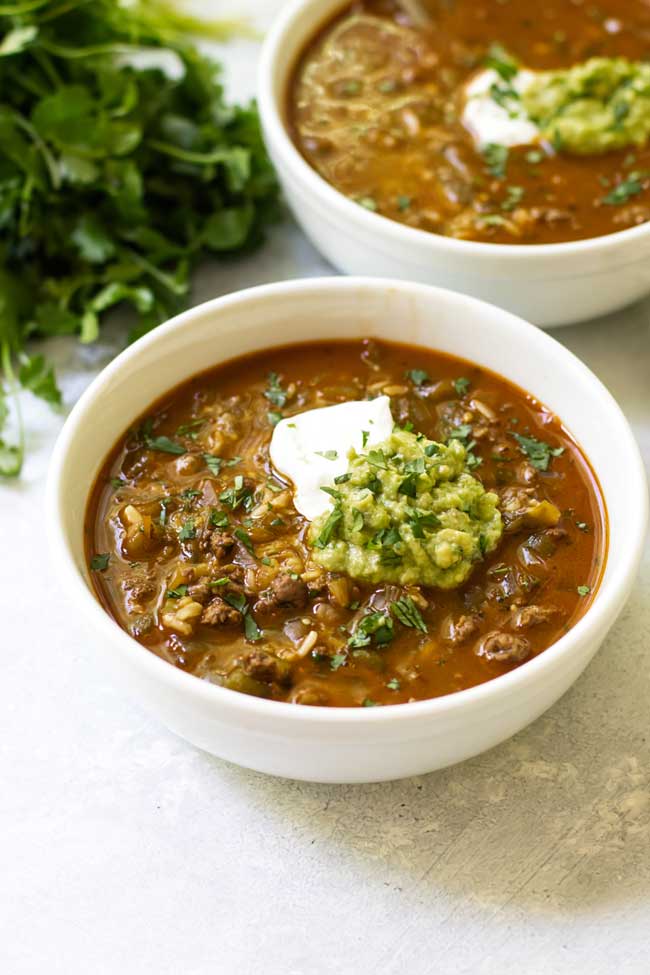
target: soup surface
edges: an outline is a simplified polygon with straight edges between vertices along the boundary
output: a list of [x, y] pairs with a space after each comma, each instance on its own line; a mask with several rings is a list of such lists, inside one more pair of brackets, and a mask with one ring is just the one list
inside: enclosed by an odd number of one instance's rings
[[[398, 5], [390, 0], [360, 0], [323, 28], [301, 58], [290, 85], [287, 114], [294, 141], [310, 165], [338, 190], [368, 209], [412, 227], [457, 238], [504, 243], [535, 244], [561, 242], [604, 235], [650, 220], [650, 144], [593, 155], [575, 155], [549, 143], [502, 146], [498, 132], [487, 144], [477, 144], [463, 119], [464, 85], [487, 64], [495, 64], [501, 73], [491, 87], [498, 102], [512, 107], [508, 59], [532, 71], [564, 68], [596, 58], [625, 58], [638, 63], [650, 56], [650, 5], [644, 0], [547, 0], [538, 7], [518, 0], [427, 0], [434, 20], [432, 30], [414, 29]], [[613, 103], [612, 131], [621, 126], [630, 106]]]
[[[599, 488], [585, 459], [558, 419], [527, 394], [491, 373], [463, 361], [422, 349], [371, 341], [295, 345], [232, 361], [181, 385], [156, 404], [119, 441], [105, 463], [92, 493], [86, 517], [87, 552], [96, 592], [107, 611], [145, 647], [181, 669], [233, 689], [278, 700], [335, 706], [385, 705], [435, 697], [479, 684], [510, 670], [546, 649], [586, 611], [599, 580], [607, 541]], [[449, 588], [361, 580], [322, 566], [313, 527], [294, 505], [294, 486], [270, 463], [269, 444], [283, 417], [296, 428], [302, 414], [336, 404], [353, 405], [387, 396], [398, 444], [409, 437], [426, 446], [427, 465], [453, 454], [465, 458], [464, 480], [481, 502], [494, 532], [473, 558], [467, 579]], [[365, 543], [390, 574], [408, 559], [400, 540], [383, 531]], [[378, 448], [370, 448], [349, 466], [372, 460], [385, 480], [367, 492], [375, 507], [382, 505], [391, 461]], [[439, 530], [447, 500], [436, 500], [439, 519], [420, 511], [417, 536], [424, 543]], [[412, 464], [402, 481], [402, 503], [414, 503], [413, 480], [425, 482], [424, 465]], [[342, 521], [327, 530], [331, 542], [343, 530]], [[336, 451], [319, 451], [317, 437], [311, 446], [318, 456], [333, 457]], [[350, 475], [343, 473], [333, 483], [348, 488]], [[331, 510], [344, 503], [332, 487]], [[458, 501], [468, 511], [473, 502]]]

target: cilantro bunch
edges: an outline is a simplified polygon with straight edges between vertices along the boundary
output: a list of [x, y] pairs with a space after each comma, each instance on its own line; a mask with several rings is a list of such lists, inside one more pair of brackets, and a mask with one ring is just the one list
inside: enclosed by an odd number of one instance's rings
[[[191, 270], [206, 254], [225, 255], [252, 247], [261, 241], [263, 228], [275, 215], [278, 188], [263, 146], [255, 108], [227, 105], [219, 79], [219, 66], [199, 53], [180, 31], [201, 29], [213, 36], [226, 35], [231, 25], [200, 25], [176, 12], [161, 0], [17, 0], [0, 5], [0, 355], [3, 379], [0, 388], [0, 432], [8, 416], [7, 394], [21, 385], [55, 405], [61, 401], [52, 370], [41, 356], [27, 356], [24, 343], [34, 337], [76, 334], [84, 344], [96, 340], [105, 312], [123, 302], [135, 309], [133, 339], [181, 308], [188, 297]], [[173, 52], [181, 70], [172, 75], [158, 67], [139, 67], [133, 56], [143, 49]], [[17, 443], [0, 442], [0, 473], [10, 477], [20, 472], [23, 452], [21, 429]]]

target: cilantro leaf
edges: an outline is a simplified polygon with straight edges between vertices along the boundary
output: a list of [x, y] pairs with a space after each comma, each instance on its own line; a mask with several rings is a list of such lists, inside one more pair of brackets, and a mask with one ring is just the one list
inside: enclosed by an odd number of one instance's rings
[[93, 556], [90, 563], [90, 569], [93, 571], [105, 571], [108, 566], [110, 559], [110, 555], [107, 553], [100, 553]]
[[343, 512], [340, 504], [336, 504], [329, 515], [313, 545], [318, 548], [325, 548], [333, 536], [339, 523], [343, 517]]
[[152, 437], [151, 435], [145, 434], [143, 441], [146, 448], [155, 451], [168, 453], [174, 455], [181, 455], [186, 453], [186, 448], [177, 442], [164, 435]]
[[287, 394], [280, 382], [278, 375], [274, 372], [268, 373], [268, 386], [263, 395], [276, 407], [284, 407], [287, 401]]
[[550, 445], [531, 436], [526, 436], [515, 433], [513, 435], [517, 442], [521, 450], [529, 459], [531, 464], [540, 471], [547, 471], [552, 457], [556, 457], [561, 455], [565, 452], [563, 447], [551, 448]]
[[507, 146], [502, 145], [495, 143], [489, 143], [483, 147], [482, 154], [486, 164], [489, 173], [496, 178], [501, 179], [505, 178], [507, 164], [509, 156], [509, 150]]
[[406, 596], [394, 601], [391, 605], [391, 610], [394, 616], [404, 625], [408, 627], [417, 629], [426, 634], [428, 630], [426, 625], [418, 608], [410, 596]]
[[426, 371], [417, 369], [413, 369], [406, 372], [406, 377], [416, 386], [420, 386], [429, 381], [430, 377]]

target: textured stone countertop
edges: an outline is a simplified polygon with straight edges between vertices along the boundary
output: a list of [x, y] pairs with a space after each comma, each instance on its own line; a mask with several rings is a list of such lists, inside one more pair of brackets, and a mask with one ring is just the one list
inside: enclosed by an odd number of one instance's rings
[[[650, 550], [630, 602], [593, 663], [569, 693], [541, 719], [507, 743], [454, 769], [391, 784], [333, 787], [272, 779], [223, 763], [177, 739], [109, 684], [89, 640], [75, 625], [75, 608], [62, 599], [48, 562], [42, 522], [44, 477], [61, 419], [32, 402], [28, 410], [29, 455], [23, 480], [0, 489], [0, 589], [3, 612], [0, 729], [0, 970], [7, 975], [359, 975], [378, 972], [410, 975], [521, 972], [525, 975], [647, 973], [650, 969]], [[650, 464], [650, 304], [650, 299], [617, 315], [554, 333], [594, 370], [620, 402]], [[262, 251], [245, 261], [202, 273], [195, 295], [197, 301], [236, 288], [281, 278], [333, 273], [291, 224], [283, 225]], [[114, 352], [121, 337], [111, 330], [97, 347], [82, 349], [66, 339], [51, 344], [69, 405]], [[250, 88], [257, 46], [243, 43], [230, 50], [231, 76]], [[277, 4], [257, 2], [265, 20]]]

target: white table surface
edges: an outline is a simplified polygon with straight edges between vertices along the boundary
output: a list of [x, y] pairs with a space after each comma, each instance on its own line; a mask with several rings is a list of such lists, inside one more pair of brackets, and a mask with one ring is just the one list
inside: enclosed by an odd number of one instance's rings
[[[650, 560], [648, 552], [631, 601], [588, 671], [551, 711], [506, 744], [451, 770], [390, 784], [336, 788], [272, 779], [223, 763], [176, 738], [109, 684], [88, 636], [75, 626], [75, 608], [63, 599], [48, 564], [42, 521], [44, 481], [48, 458], [63, 418], [26, 399], [29, 451], [22, 480], [0, 488], [0, 598], [3, 610], [0, 666], [0, 971], [8, 975], [356, 975], [379, 972], [411, 975], [520, 972], [524, 975], [643, 973], [650, 971]], [[595, 371], [620, 402], [650, 462], [650, 299], [618, 315], [554, 333]], [[244, 261], [202, 271], [195, 293], [196, 301], [255, 283], [332, 272], [289, 221], [274, 232], [265, 249]], [[95, 347], [83, 349], [69, 339], [49, 343], [47, 350], [57, 361], [68, 407], [119, 346], [121, 332], [116, 326]], [[225, 52], [238, 98], [252, 89], [257, 45], [239, 42]], [[264, 24], [278, 3], [248, 0]]]

